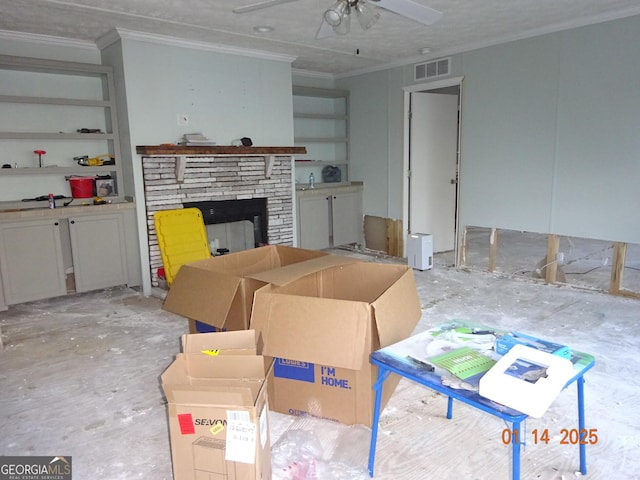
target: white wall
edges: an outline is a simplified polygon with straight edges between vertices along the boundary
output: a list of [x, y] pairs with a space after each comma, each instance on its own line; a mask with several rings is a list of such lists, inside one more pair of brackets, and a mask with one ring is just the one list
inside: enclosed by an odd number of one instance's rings
[[[636, 243], [640, 243], [640, 197], [636, 193], [640, 178], [640, 136], [637, 131], [640, 120], [640, 57], [636, 51], [640, 41], [640, 15], [455, 55], [452, 59], [452, 76], [464, 76], [463, 103], [460, 226], [473, 225]], [[412, 66], [337, 80], [336, 87], [351, 89], [353, 179], [365, 181], [364, 214], [401, 218], [402, 178], [400, 174], [402, 154], [402, 87], [413, 84]]]

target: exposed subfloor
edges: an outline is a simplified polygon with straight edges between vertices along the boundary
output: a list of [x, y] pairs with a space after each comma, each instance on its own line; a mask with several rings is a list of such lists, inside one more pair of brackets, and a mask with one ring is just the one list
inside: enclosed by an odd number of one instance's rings
[[[72, 455], [75, 479], [172, 479], [166, 410], [158, 377], [179, 350], [179, 336], [187, 331], [187, 320], [162, 310], [160, 298], [145, 298], [132, 289], [120, 288], [19, 305], [0, 313], [4, 349], [0, 353], [0, 455]], [[636, 479], [640, 470], [640, 417], [636, 414], [640, 401], [638, 338], [640, 331], [640, 301], [566, 286], [549, 286], [534, 280], [450, 268], [447, 256], [436, 256], [434, 269], [415, 273], [424, 312], [415, 333], [454, 319], [465, 319], [504, 329], [515, 329], [563, 343], [596, 356], [596, 366], [586, 374], [586, 428], [597, 429], [597, 443], [587, 446], [588, 479]], [[502, 431], [508, 427], [500, 420], [461, 404], [454, 405], [454, 419], [446, 420], [446, 398], [403, 379], [381, 417], [375, 476], [381, 480], [418, 479], [508, 479], [511, 471], [510, 447], [502, 442]], [[577, 428], [576, 385], [564, 390], [542, 418], [526, 421], [526, 445], [522, 457], [522, 479], [567, 479], [579, 477], [578, 445], [561, 445], [561, 430]], [[325, 421], [310, 426], [326, 453], [335, 450], [340, 436], [352, 430]], [[365, 478], [368, 435], [351, 442], [355, 469], [330, 478]], [[272, 445], [284, 438], [299, 419], [271, 412], [269, 419]], [[549, 429], [549, 444], [533, 442], [532, 430]], [[362, 255], [366, 261], [392, 261], [396, 260]], [[291, 478], [276, 469], [274, 478]], [[330, 480], [327, 473], [319, 479]]]

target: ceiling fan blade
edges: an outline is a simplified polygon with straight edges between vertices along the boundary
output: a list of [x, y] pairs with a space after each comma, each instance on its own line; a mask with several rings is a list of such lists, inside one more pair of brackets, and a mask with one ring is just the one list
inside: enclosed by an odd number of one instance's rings
[[316, 39], [320, 39], [327, 38], [333, 36], [337, 35], [336, 34], [332, 26], [330, 25], [323, 19], [323, 20], [319, 28], [315, 37]]
[[289, 3], [298, 0], [267, 0], [244, 6], [234, 8], [232, 11], [237, 14], [250, 12], [256, 10], [270, 7], [275, 6], [280, 4]]
[[376, 5], [410, 19], [426, 25], [430, 25], [438, 21], [443, 16], [442, 12], [436, 10], [426, 6], [421, 5], [411, 0], [370, 0], [372, 5]]

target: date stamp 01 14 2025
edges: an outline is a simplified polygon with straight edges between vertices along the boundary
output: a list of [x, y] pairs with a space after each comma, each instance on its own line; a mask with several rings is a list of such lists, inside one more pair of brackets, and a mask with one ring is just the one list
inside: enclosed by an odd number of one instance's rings
[[[598, 441], [597, 428], [589, 429], [561, 429], [559, 437], [551, 438], [548, 429], [546, 428], [541, 430], [537, 429], [532, 430], [532, 439], [534, 444], [548, 444], [553, 440], [558, 440], [560, 445], [595, 445]], [[503, 429], [501, 439], [504, 444], [521, 443], [520, 430]]]

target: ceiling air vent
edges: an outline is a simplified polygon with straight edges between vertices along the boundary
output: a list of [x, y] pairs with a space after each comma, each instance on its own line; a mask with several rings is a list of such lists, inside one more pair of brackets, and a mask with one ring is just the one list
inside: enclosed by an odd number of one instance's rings
[[414, 80], [419, 80], [430, 79], [445, 76], [450, 74], [450, 58], [441, 59], [417, 64], [414, 65]]

